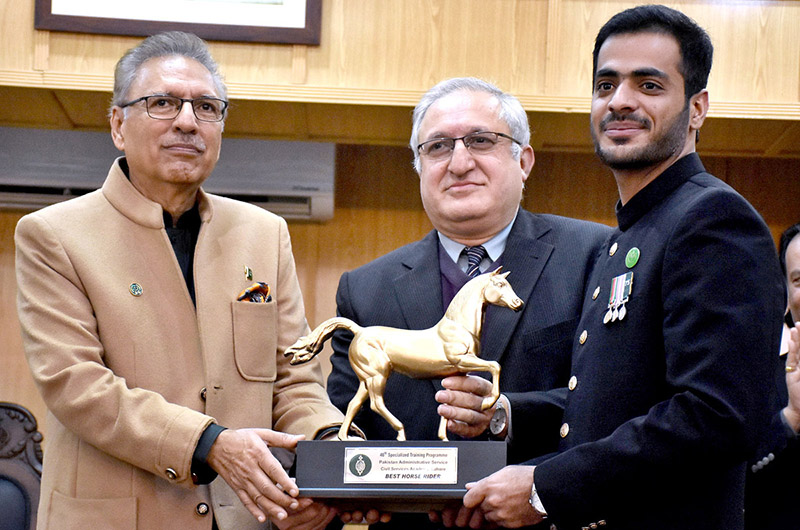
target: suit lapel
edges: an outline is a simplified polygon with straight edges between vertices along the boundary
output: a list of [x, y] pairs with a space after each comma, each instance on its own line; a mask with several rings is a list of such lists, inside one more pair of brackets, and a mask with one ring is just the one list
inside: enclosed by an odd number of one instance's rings
[[[393, 283], [395, 295], [406, 323], [407, 329], [427, 329], [434, 326], [443, 316], [441, 277], [439, 263], [439, 244], [437, 234], [434, 230], [416, 244], [407, 257], [402, 260], [402, 266], [408, 270], [396, 278]], [[441, 380], [437, 378], [429, 380], [435, 391], [442, 390]]]
[[408, 329], [427, 329], [436, 324], [443, 316], [441, 280], [438, 257], [438, 238], [434, 230], [415, 245], [407, 257], [403, 259], [402, 264], [408, 271], [399, 275], [393, 282], [394, 292]]
[[509, 309], [493, 306], [488, 307], [484, 326], [481, 336], [481, 357], [488, 360], [500, 361], [524, 312], [533, 310], [530, 306], [532, 292], [542, 273], [548, 260], [554, 249], [552, 245], [539, 239], [550, 230], [550, 226], [540, 218], [520, 208], [519, 214], [508, 237], [502, 257], [503, 272], [510, 272], [508, 279], [513, 289], [526, 304], [521, 312], [514, 312]]

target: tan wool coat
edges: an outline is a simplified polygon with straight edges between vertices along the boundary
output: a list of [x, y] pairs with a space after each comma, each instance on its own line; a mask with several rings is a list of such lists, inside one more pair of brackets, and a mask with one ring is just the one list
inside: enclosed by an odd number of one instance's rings
[[[101, 190], [23, 216], [16, 229], [18, 305], [26, 355], [35, 381], [49, 409], [39, 521], [40, 529], [211, 529], [213, 513], [221, 530], [262, 528], [219, 477], [209, 486], [194, 486], [190, 476], [191, 459], [201, 433], [213, 420], [228, 428], [263, 427], [313, 437], [318, 430], [341, 422], [341, 414], [329, 402], [323, 388], [319, 364], [290, 367], [282, 352], [308, 330], [286, 223], [282, 219], [254, 206], [200, 192], [201, 225], [194, 259], [195, 309], [164, 227], [161, 207], [136, 191], [116, 161]], [[238, 293], [257, 280], [269, 283], [273, 300], [264, 304], [235, 301]], [[211, 508], [205, 515], [201, 503]]]

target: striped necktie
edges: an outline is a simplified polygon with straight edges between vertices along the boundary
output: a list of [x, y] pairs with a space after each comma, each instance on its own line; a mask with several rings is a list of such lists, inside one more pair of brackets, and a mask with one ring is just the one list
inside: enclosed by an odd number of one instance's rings
[[469, 247], [465, 247], [463, 251], [467, 255], [468, 265], [466, 273], [470, 278], [474, 278], [480, 274], [479, 266], [483, 259], [487, 256], [487, 252], [481, 244], [477, 246]]

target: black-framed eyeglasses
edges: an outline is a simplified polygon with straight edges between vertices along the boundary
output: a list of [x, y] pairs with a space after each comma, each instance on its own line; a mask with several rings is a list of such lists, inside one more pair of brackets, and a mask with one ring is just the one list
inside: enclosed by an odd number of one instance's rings
[[166, 95], [151, 95], [141, 97], [119, 105], [120, 109], [144, 101], [146, 112], [150, 118], [162, 120], [170, 120], [176, 118], [182, 109], [184, 103], [190, 103], [195, 116], [199, 121], [210, 122], [220, 122], [224, 117], [229, 102], [220, 98], [208, 97], [202, 97], [189, 99]]
[[502, 137], [522, 146], [521, 142], [506, 134], [498, 132], [484, 131], [480, 131], [456, 138], [435, 138], [424, 142], [416, 146], [420, 154], [433, 160], [442, 160], [450, 157], [455, 148], [455, 144], [459, 139], [463, 142], [465, 147], [472, 153], [477, 154], [487, 153], [493, 150]]

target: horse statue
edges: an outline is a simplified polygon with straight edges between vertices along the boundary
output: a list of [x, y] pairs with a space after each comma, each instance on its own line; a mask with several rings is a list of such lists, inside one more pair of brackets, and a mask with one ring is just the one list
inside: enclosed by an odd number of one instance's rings
[[[360, 382], [355, 395], [348, 404], [346, 415], [338, 434], [339, 440], [345, 440], [353, 419], [369, 394], [372, 410], [381, 415], [398, 433], [397, 440], [406, 440], [404, 426], [385, 406], [383, 395], [388, 377], [392, 371], [416, 378], [443, 377], [473, 371], [491, 372], [492, 378], [492, 391], [481, 403], [482, 411], [489, 408], [498, 400], [500, 367], [497, 362], [480, 359], [480, 336], [486, 305], [491, 304], [519, 311], [524, 303], [515, 293], [506, 278], [510, 272], [500, 274], [501, 267], [492, 272], [475, 277], [462, 287], [450, 303], [444, 316], [434, 327], [424, 330], [407, 330], [381, 326], [361, 327], [347, 318], [337, 317], [327, 320], [287, 349], [284, 354], [292, 357], [290, 364], [294, 365], [309, 361], [321, 351], [325, 341], [338, 329], [347, 329], [354, 334], [349, 350], [349, 361]], [[446, 419], [442, 417], [437, 436], [446, 441]]]

